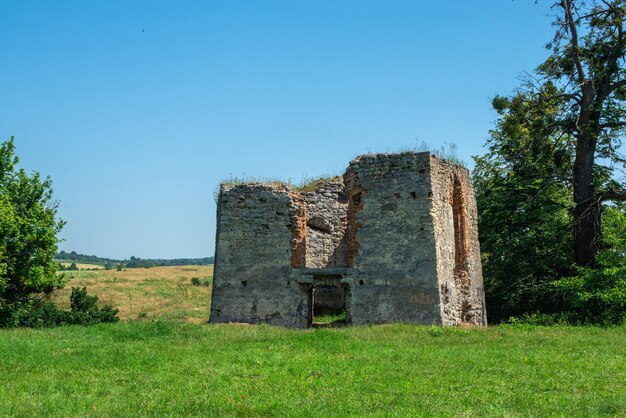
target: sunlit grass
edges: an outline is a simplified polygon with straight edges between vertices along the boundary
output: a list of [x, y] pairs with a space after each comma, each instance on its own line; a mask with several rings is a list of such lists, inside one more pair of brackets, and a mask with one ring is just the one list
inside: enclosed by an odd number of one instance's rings
[[108, 304], [120, 310], [119, 316], [122, 320], [135, 319], [166, 319], [190, 322], [203, 322], [208, 320], [210, 311], [211, 286], [192, 286], [191, 280], [194, 276], [204, 281], [212, 282], [213, 266], [168, 266], [170, 267], [132, 268], [121, 270], [82, 270], [65, 272], [68, 282], [64, 289], [54, 293], [53, 300], [63, 308], [69, 308], [69, 297], [72, 286], [86, 286], [89, 294], [98, 295], [100, 304]]
[[[192, 324], [208, 320], [211, 290], [212, 267], [186, 266], [142, 269], [83, 271], [68, 271], [69, 285], [54, 298], [66, 308], [71, 286], [85, 286], [104, 302], [120, 308], [120, 318], [132, 321], [88, 327], [72, 326], [40, 330], [18, 329], [0, 331], [0, 416], [366, 416], [626, 416], [626, 328], [508, 326], [466, 329], [393, 324], [367, 327], [320, 328], [297, 330], [268, 326]], [[316, 316], [316, 322], [336, 323], [344, 318], [340, 315]], [[195, 276], [199, 285], [190, 284]]]
[[104, 269], [104, 266], [99, 264], [78, 263], [71, 261], [60, 261], [59, 264], [60, 264], [64, 267], [68, 268], [69, 267], [73, 264], [75, 264], [77, 269], [82, 270], [95, 270]]
[[336, 314], [332, 314], [316, 315], [314, 318], [314, 323], [317, 324], [329, 324], [327, 325], [336, 324], [342, 324], [346, 322], [347, 318], [346, 312], [344, 311]]
[[322, 328], [306, 331], [264, 326], [187, 324], [178, 322], [137, 321], [84, 327], [75, 326], [41, 330], [0, 330], [0, 416], [365, 416], [624, 416], [626, 410], [626, 329], [512, 327], [464, 329], [406, 325], [390, 325], [366, 327]]

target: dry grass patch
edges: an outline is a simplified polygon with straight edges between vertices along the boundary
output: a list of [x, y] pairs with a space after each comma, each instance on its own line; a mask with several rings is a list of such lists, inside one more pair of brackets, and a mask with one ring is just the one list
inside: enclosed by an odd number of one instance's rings
[[[96, 269], [97, 270], [104, 269], [104, 266], [96, 264], [78, 263], [74, 263], [78, 269], [83, 270], [92, 270]], [[64, 267], [69, 268], [73, 262], [60, 262], [59, 264], [63, 265]]]
[[119, 316], [122, 320], [137, 319], [165, 319], [196, 323], [208, 321], [210, 309], [211, 286], [192, 286], [191, 281], [195, 276], [203, 283], [212, 282], [213, 266], [167, 266], [169, 267], [131, 268], [123, 270], [71, 271], [65, 272], [68, 282], [65, 288], [54, 293], [53, 299], [60, 307], [69, 308], [69, 297], [72, 287], [85, 286], [90, 294], [98, 296], [100, 304], [109, 304], [120, 310]]

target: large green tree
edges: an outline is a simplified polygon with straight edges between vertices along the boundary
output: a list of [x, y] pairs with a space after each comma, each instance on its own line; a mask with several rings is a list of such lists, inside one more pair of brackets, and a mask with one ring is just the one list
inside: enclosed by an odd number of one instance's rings
[[558, 128], [572, 138], [574, 146], [574, 160], [572, 166], [572, 191], [575, 205], [573, 215], [574, 259], [579, 266], [593, 265], [599, 252], [601, 243], [601, 220], [602, 202], [609, 200], [626, 200], [626, 187], [614, 179], [607, 181], [606, 174], [618, 166], [623, 167], [626, 161], [618, 152], [626, 126], [626, 71], [623, 66], [626, 55], [626, 33], [623, 28], [626, 15], [626, 0], [560, 0], [551, 7], [556, 14], [554, 22], [555, 36], [548, 45], [552, 55], [537, 69], [537, 75], [544, 81], [549, 80], [560, 88], [557, 97], [562, 102]]
[[510, 98], [496, 97], [492, 103], [500, 117], [487, 142], [488, 153], [480, 157], [475, 157], [476, 164], [473, 175], [479, 212], [479, 226], [488, 310], [491, 320], [495, 322], [533, 312], [554, 312], [563, 308], [563, 299], [553, 282], [571, 273], [573, 264], [572, 237], [570, 233], [572, 203], [570, 172], [573, 156], [573, 147], [568, 135], [557, 129], [562, 108], [555, 86], [549, 83], [536, 90], [525, 90]]
[[56, 236], [63, 226], [63, 222], [57, 218], [57, 204], [52, 197], [51, 182], [49, 178], [42, 179], [38, 172], [28, 174], [22, 169], [16, 169], [17, 159], [14, 142], [12, 138], [0, 145], [0, 315], [5, 314], [12, 304], [28, 301], [33, 295], [43, 292], [48, 292], [63, 285], [63, 278], [57, 274], [57, 263], [53, 260], [59, 240]]
[[562, 0], [554, 3], [556, 35], [549, 45], [552, 54], [512, 97], [496, 97], [492, 104], [500, 116], [487, 142], [488, 154], [477, 158], [474, 175], [479, 211], [479, 228], [484, 260], [486, 295], [491, 317], [495, 320], [537, 312], [548, 313], [556, 312], [575, 322], [619, 322], [626, 299], [626, 290], [622, 279], [625, 256], [623, 242], [612, 238], [626, 233], [624, 206], [616, 203], [626, 198], [621, 170], [626, 162], [620, 152], [621, 140], [626, 128], [626, 73], [623, 68], [626, 49], [622, 28], [626, 10], [625, 1], [592, 1]]

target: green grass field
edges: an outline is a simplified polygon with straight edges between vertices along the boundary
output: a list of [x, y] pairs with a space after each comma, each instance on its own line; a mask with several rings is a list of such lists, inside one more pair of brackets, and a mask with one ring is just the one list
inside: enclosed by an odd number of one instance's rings
[[[203, 284], [212, 282], [212, 266], [185, 266], [142, 269], [76, 271], [66, 272], [69, 284], [52, 298], [61, 306], [67, 308], [71, 286], [87, 286], [89, 293], [120, 309], [121, 323], [88, 327], [74, 326], [43, 330], [0, 330], [0, 416], [139, 416], [143, 415], [248, 416], [569, 416], [626, 415], [626, 328], [558, 327], [511, 326], [467, 329], [401, 325], [294, 330], [265, 326], [229, 325], [208, 325], [211, 287], [190, 285], [195, 276]], [[330, 323], [341, 319], [330, 315], [319, 320]]]
[[42, 330], [18, 329], [0, 331], [0, 415], [5, 416], [251, 416], [576, 416], [626, 415], [626, 328], [496, 327], [481, 329], [463, 329], [405, 325], [390, 325], [366, 327], [324, 328], [302, 331], [265, 326], [215, 325], [146, 320], [89, 327], [72, 326]]

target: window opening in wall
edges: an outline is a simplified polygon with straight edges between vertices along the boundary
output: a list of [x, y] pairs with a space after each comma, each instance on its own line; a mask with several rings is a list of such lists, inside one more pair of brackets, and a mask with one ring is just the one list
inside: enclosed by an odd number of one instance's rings
[[340, 283], [341, 276], [334, 277], [328, 276], [314, 276], [314, 284], [311, 290], [311, 315], [313, 327], [333, 327], [348, 324], [347, 301], [349, 294], [349, 289], [347, 285]]

